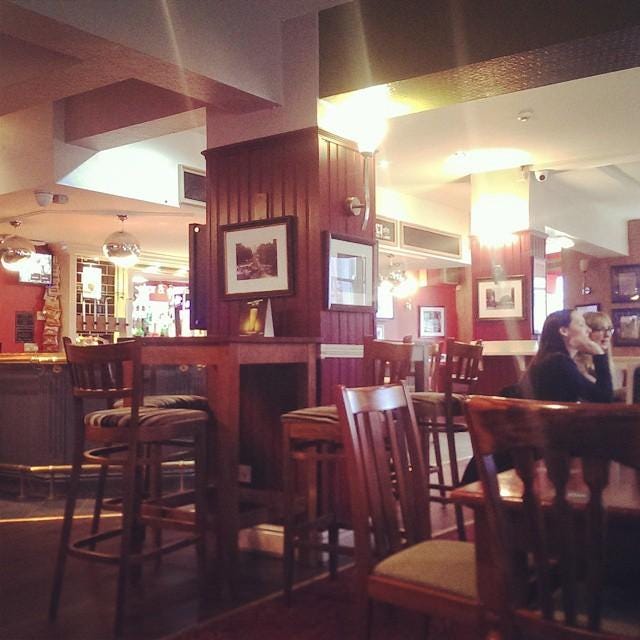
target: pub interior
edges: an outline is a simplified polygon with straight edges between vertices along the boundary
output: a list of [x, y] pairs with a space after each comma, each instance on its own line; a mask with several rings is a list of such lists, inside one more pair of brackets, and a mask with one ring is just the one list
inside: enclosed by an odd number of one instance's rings
[[[431, 637], [514, 637], [522, 616], [504, 582], [509, 564], [485, 494], [492, 470], [480, 472], [482, 485], [458, 486], [468, 459], [487, 449], [482, 403], [467, 402], [467, 395], [494, 396], [518, 381], [535, 354], [546, 315], [563, 308], [604, 312], [611, 318], [613, 383], [626, 403], [595, 411], [570, 408], [613, 460], [605, 496], [609, 538], [602, 544], [626, 555], [607, 565], [620, 598], [637, 587], [640, 498], [636, 403], [640, 402], [640, 126], [640, 6], [635, 0], [546, 2], [378, 0], [187, 0], [143, 3], [0, 0], [0, 460], [1, 638], [172, 638], [178, 640], [268, 637], [312, 638], [312, 620], [328, 637], [401, 637], [424, 630], [415, 613], [434, 617]], [[407, 515], [400, 536], [409, 549], [430, 536], [444, 563], [470, 550], [465, 580], [417, 594], [361, 572], [359, 547], [372, 533], [354, 524], [359, 514], [357, 445], [349, 445], [357, 402], [368, 403], [340, 389], [404, 381], [413, 396], [389, 392], [397, 424], [408, 424], [409, 477], [422, 467], [430, 495], [403, 496], [402, 455], [393, 464], [391, 501], [424, 505], [432, 522], [413, 537]], [[103, 406], [89, 400], [77, 415], [82, 386], [65, 354], [64, 337], [87, 353], [127, 359], [128, 386], [112, 378], [107, 415], [128, 415], [141, 440], [104, 440], [109, 451], [87, 457], [72, 501], [73, 463]], [[49, 603], [63, 520], [88, 532], [103, 472], [107, 474], [102, 531], [130, 526], [131, 544], [112, 548], [113, 568], [68, 558], [54, 617]], [[194, 544], [137, 571], [141, 523], [148, 525], [144, 545], [174, 540], [164, 528], [192, 532]], [[399, 606], [397, 617], [376, 606], [367, 632], [361, 608], [365, 581], [371, 598]], [[640, 637], [640, 621], [633, 607], [622, 631], [595, 630], [593, 638]], [[500, 491], [522, 506], [521, 478], [506, 470]], [[295, 554], [294, 591], [283, 598], [283, 556]], [[571, 621], [557, 630], [540, 626], [533, 637], [576, 637]], [[147, 411], [172, 435], [154, 439], [144, 430]], [[323, 525], [297, 528], [293, 522], [320, 513]], [[611, 410], [611, 444], [597, 432]], [[191, 437], [206, 439], [205, 454], [193, 456]], [[420, 433], [421, 454], [412, 450], [412, 426]], [[191, 506], [199, 488], [205, 493], [200, 510]], [[580, 537], [577, 554], [596, 549]]]

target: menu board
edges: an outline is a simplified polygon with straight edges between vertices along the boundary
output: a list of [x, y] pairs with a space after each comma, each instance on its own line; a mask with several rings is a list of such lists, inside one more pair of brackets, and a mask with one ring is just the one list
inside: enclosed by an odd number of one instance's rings
[[27, 311], [17, 311], [15, 314], [15, 341], [18, 343], [34, 343], [34, 332], [35, 322], [34, 313]]

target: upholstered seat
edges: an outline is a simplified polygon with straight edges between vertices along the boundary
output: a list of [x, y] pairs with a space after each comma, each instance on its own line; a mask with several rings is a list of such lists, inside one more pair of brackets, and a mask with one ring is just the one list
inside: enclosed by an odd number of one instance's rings
[[[138, 425], [140, 429], [161, 428], [170, 425], [176, 428], [181, 424], [188, 424], [190, 429], [193, 422], [207, 422], [209, 418], [208, 412], [189, 409], [168, 409], [149, 407], [141, 407], [139, 411]], [[131, 421], [131, 407], [121, 407], [92, 412], [85, 415], [84, 420], [85, 426], [89, 428], [109, 428], [120, 429], [129, 428]]]
[[472, 543], [446, 540], [428, 540], [407, 548], [384, 559], [373, 568], [372, 574], [376, 576], [390, 578], [419, 585], [436, 587], [441, 590], [472, 599], [478, 599], [476, 579], [475, 548]]
[[[207, 398], [203, 396], [186, 394], [180, 395], [162, 394], [160, 395], [145, 395], [143, 401], [143, 406], [170, 409], [193, 409], [203, 411], [209, 411], [209, 406]], [[123, 401], [119, 400], [114, 403], [114, 407], [119, 407], [123, 405]]]

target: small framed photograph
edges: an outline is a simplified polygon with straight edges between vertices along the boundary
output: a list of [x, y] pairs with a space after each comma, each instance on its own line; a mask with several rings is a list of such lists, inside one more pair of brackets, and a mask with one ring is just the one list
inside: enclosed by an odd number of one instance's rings
[[640, 300], [640, 264], [630, 264], [632, 265], [611, 266], [611, 298], [612, 302], [635, 302]]
[[398, 246], [398, 221], [396, 220], [384, 218], [376, 216], [375, 223], [375, 238], [379, 243], [391, 246]]
[[376, 323], [376, 339], [379, 340], [384, 340], [385, 336], [385, 329], [384, 324], [380, 323]]
[[377, 291], [377, 306], [376, 319], [394, 319], [394, 298], [390, 290], [386, 287], [378, 286]]
[[614, 346], [640, 346], [640, 308], [634, 309], [612, 309], [612, 320], [614, 329], [613, 340]]
[[497, 282], [490, 278], [477, 280], [478, 320], [491, 320], [511, 318], [524, 319], [523, 286], [524, 275], [506, 278]]
[[189, 204], [199, 206], [206, 206], [206, 171], [190, 167], [181, 164], [178, 165], [179, 187], [179, 202], [183, 204]]
[[351, 238], [325, 232], [325, 243], [326, 305], [328, 309], [350, 311], [362, 311], [368, 309], [374, 309], [375, 303], [373, 275], [375, 272], [375, 261], [377, 253], [375, 249], [375, 241]]
[[270, 297], [290, 295], [294, 293], [293, 274], [293, 236], [294, 216], [286, 216], [270, 219], [223, 226], [219, 227], [219, 239], [222, 280], [221, 278], [222, 298], [238, 298], [253, 297], [257, 294]]
[[445, 336], [445, 307], [429, 307], [421, 306], [419, 309], [419, 337], [440, 337]]
[[593, 304], [579, 305], [575, 305], [575, 310], [583, 314], [591, 312], [596, 312], [600, 311], [600, 303], [591, 303]]

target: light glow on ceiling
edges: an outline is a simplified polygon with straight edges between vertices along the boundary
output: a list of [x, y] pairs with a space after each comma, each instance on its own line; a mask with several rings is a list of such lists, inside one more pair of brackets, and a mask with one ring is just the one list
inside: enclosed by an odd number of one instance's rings
[[453, 178], [457, 178], [472, 174], [485, 173], [526, 165], [532, 162], [530, 153], [521, 149], [511, 148], [482, 148], [480, 149], [463, 150], [457, 151], [445, 159], [443, 168], [445, 173]]

